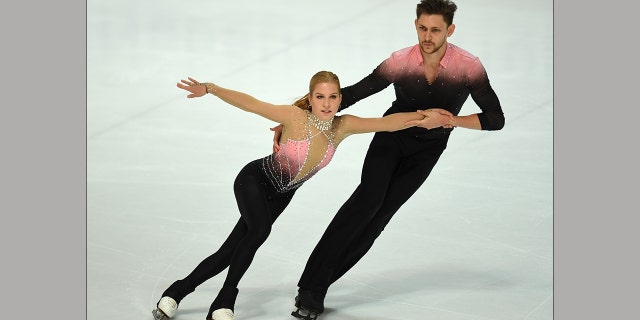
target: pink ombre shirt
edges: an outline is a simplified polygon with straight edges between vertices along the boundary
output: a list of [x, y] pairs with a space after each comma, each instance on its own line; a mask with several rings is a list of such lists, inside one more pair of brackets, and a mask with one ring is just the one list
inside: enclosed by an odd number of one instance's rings
[[[423, 58], [418, 44], [394, 52], [382, 62], [367, 76], [355, 84], [342, 89], [343, 97], [340, 110], [349, 107], [358, 101], [378, 92], [393, 84], [396, 99], [384, 114], [415, 111], [419, 109], [436, 108], [446, 109], [457, 116], [466, 100], [470, 96], [481, 110], [479, 117], [483, 130], [496, 130], [502, 127], [504, 120], [503, 112], [497, 96], [490, 84], [485, 68], [477, 57], [455, 45], [447, 42], [447, 49], [440, 63], [438, 74], [433, 83], [428, 82], [425, 75]], [[440, 136], [448, 135], [451, 129], [438, 128], [430, 130], [415, 127], [397, 132], [401, 134], [427, 135], [434, 133]]]

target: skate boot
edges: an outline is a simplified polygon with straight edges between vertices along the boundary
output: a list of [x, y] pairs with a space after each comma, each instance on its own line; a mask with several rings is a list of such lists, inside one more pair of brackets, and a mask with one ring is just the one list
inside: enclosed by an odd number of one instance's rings
[[212, 320], [233, 320], [234, 318], [233, 310], [225, 308], [221, 308], [223, 309], [218, 309], [212, 312]]
[[163, 296], [157, 304], [157, 308], [152, 311], [155, 320], [162, 320], [170, 318], [174, 315], [177, 309], [178, 305], [176, 301], [172, 298], [167, 296]]
[[295, 299], [295, 304], [296, 310], [291, 313], [291, 315], [297, 318], [307, 320], [315, 320], [320, 314], [324, 312], [324, 306], [321, 300], [318, 300], [313, 294], [312, 290], [299, 290], [298, 295]]
[[220, 291], [218, 295], [212, 303], [209, 309], [206, 319], [211, 320], [234, 320], [234, 314], [233, 310], [235, 303], [235, 301], [239, 291], [236, 287], [224, 286]]

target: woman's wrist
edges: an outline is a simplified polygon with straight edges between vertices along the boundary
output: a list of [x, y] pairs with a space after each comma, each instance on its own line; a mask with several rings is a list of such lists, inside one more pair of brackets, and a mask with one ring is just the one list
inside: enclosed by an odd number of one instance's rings
[[204, 82], [200, 84], [202, 84], [205, 86], [206, 92], [207, 94], [211, 94], [215, 95], [217, 90], [217, 88], [214, 83]]

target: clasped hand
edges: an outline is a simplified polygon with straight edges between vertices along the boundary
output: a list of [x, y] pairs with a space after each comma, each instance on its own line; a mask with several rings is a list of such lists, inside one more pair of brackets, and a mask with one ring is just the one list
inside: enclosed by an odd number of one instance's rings
[[451, 128], [455, 127], [454, 115], [450, 112], [444, 109], [438, 108], [431, 108], [429, 109], [421, 110], [417, 110], [417, 112], [425, 117], [421, 120], [415, 120], [405, 123], [410, 126], [415, 126], [430, 129], [441, 127], [447, 128]]

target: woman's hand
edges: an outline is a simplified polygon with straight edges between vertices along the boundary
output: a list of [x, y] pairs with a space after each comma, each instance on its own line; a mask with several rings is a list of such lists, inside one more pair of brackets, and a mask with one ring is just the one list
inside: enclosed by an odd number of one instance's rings
[[204, 84], [202, 84], [196, 80], [190, 77], [187, 78], [190, 80], [181, 80], [182, 83], [177, 83], [177, 87], [178, 87], [192, 93], [187, 96], [187, 98], [192, 98], [199, 97], [203, 96], [207, 94], [207, 90]]

